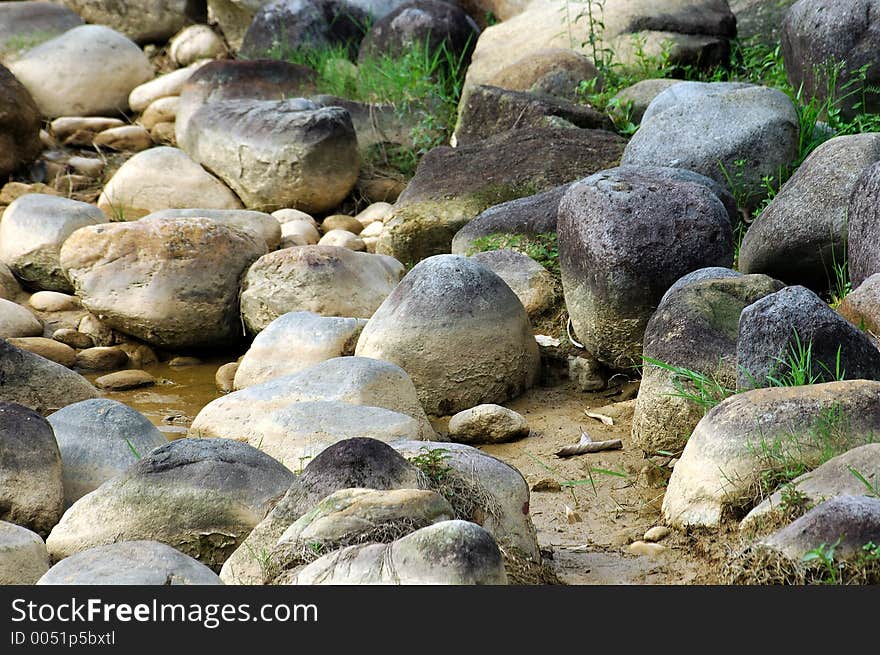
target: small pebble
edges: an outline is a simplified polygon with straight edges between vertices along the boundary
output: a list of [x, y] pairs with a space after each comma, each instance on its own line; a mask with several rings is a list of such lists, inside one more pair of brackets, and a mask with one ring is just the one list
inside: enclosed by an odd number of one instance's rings
[[666, 551], [666, 547], [656, 543], [648, 543], [644, 541], [636, 541], [630, 544], [629, 549], [630, 552], [637, 555], [645, 555], [651, 557], [655, 557], [660, 555]]
[[114, 390], [119, 391], [154, 385], [156, 381], [154, 377], [145, 371], [129, 369], [108, 374], [100, 377], [95, 380], [95, 385], [102, 389]]
[[562, 490], [559, 482], [552, 478], [543, 478], [532, 485], [530, 490], [537, 492], [559, 492]]
[[239, 365], [239, 362], [230, 362], [219, 367], [215, 375], [215, 383], [217, 387], [221, 392], [228, 393], [234, 390], [234, 378]]
[[667, 526], [654, 526], [646, 531], [643, 537], [644, 541], [649, 542], [659, 542], [669, 535], [671, 531]]

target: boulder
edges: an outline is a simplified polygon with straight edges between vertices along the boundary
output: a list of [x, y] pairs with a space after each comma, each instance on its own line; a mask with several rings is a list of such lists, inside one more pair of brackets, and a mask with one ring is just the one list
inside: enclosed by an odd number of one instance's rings
[[412, 269], [382, 304], [362, 331], [355, 350], [355, 355], [389, 361], [402, 367], [413, 380], [425, 411], [434, 415], [450, 414], [483, 403], [503, 402], [519, 395], [534, 384], [539, 370], [539, 355], [526, 312], [518, 298], [501, 278], [471, 259], [453, 255], [439, 255], [425, 260]]
[[[832, 381], [838, 379], [869, 379], [880, 380], [880, 352], [872, 339], [834, 311], [817, 296], [804, 287], [795, 286], [785, 288], [761, 299], [744, 309], [740, 317], [737, 347], [737, 388], [744, 389], [772, 385], [770, 378], [779, 379], [792, 375], [791, 359], [809, 368], [807, 374], [811, 381]], [[806, 353], [809, 347], [809, 361]]]
[[13, 346], [40, 356], [46, 359], [60, 364], [69, 368], [73, 368], [76, 358], [76, 352], [69, 346], [49, 338], [39, 337], [32, 337], [10, 338], [6, 342]]
[[83, 21], [78, 14], [63, 5], [45, 1], [17, 1], [0, 3], [0, 61], [13, 61], [21, 54], [45, 41], [55, 37], [70, 29], [83, 25]]
[[684, 82], [673, 86], [658, 95], [647, 109], [639, 129], [627, 145], [622, 160], [624, 165], [667, 166], [689, 169], [727, 185], [734, 183], [747, 208], [753, 208], [765, 196], [764, 178], [777, 176], [780, 169], [791, 165], [798, 156], [799, 122], [796, 110], [790, 99], [782, 91], [765, 87], [724, 83]]
[[32, 585], [49, 569], [49, 556], [43, 539], [37, 534], [23, 527], [4, 521], [0, 521], [0, 585]]
[[[104, 347], [87, 347], [76, 354], [75, 366], [79, 369], [98, 371], [105, 371], [118, 369], [126, 367], [129, 363], [129, 358], [126, 352], [118, 346]], [[86, 335], [81, 335], [84, 337], [91, 343], [91, 338]], [[53, 338], [58, 338], [53, 335]]]
[[648, 108], [655, 98], [673, 85], [679, 84], [682, 80], [657, 78], [642, 80], [621, 90], [613, 97], [622, 106], [629, 105], [629, 119], [636, 125], [640, 124]]
[[457, 413], [450, 419], [448, 427], [450, 437], [454, 442], [473, 444], [490, 443], [500, 443], [517, 440], [528, 436], [530, 431], [529, 425], [523, 416], [514, 411], [498, 405], [490, 404], [483, 404]]
[[214, 59], [225, 54], [227, 49], [221, 37], [207, 25], [200, 24], [186, 27], [174, 36], [169, 43], [169, 50], [171, 58], [180, 66], [187, 66], [201, 59]]
[[46, 540], [50, 555], [57, 560], [96, 546], [122, 541], [153, 540], [167, 544], [217, 570], [293, 482], [294, 476], [276, 461], [248, 445], [225, 439], [180, 439], [154, 450], [125, 471], [74, 503]]
[[25, 293], [7, 265], [0, 262], [0, 299], [9, 300], [15, 300]]
[[706, 266], [730, 266], [733, 261], [733, 237], [728, 211], [710, 186], [700, 181], [681, 177], [663, 168], [621, 167], [596, 174], [571, 186], [560, 203], [558, 219], [559, 257], [565, 301], [577, 337], [598, 360], [614, 368], [624, 368], [641, 362], [643, 341], [648, 322], [666, 290], [683, 275]]
[[[867, 133], [833, 138], [814, 150], [751, 225], [743, 239], [739, 257], [740, 270], [749, 273], [765, 273], [791, 284], [800, 284], [820, 292], [835, 288], [836, 268], [845, 264], [848, 228], [848, 207], [853, 190], [862, 171], [880, 159], [880, 134]], [[868, 205], [863, 195], [866, 190], [863, 185], [854, 200], [866, 214], [874, 211], [873, 205]], [[853, 215], [849, 221], [864, 226], [864, 217]]]
[[231, 48], [236, 51], [241, 47], [243, 38], [257, 10], [262, 6], [267, 4], [273, 0], [207, 0], [208, 15], [211, 22], [217, 24]]
[[309, 312], [290, 312], [281, 316], [270, 323], [258, 334], [240, 362], [235, 375], [235, 388], [239, 389], [297, 372], [325, 360], [352, 354], [358, 337], [366, 322], [364, 319], [331, 317], [325, 317]]
[[870, 276], [880, 271], [880, 251], [877, 247], [877, 242], [880, 232], [877, 227], [878, 211], [875, 206], [880, 198], [880, 162], [876, 162], [864, 169], [852, 189], [848, 204], [846, 230], [847, 237], [848, 273], [854, 289]]
[[166, 444], [168, 440], [145, 416], [118, 401], [107, 399], [93, 399], [72, 404], [48, 416], [47, 420], [52, 427], [60, 450], [63, 467], [64, 501], [70, 505], [111, 478], [121, 474], [129, 467], [156, 448]]
[[277, 221], [268, 214], [256, 211], [236, 209], [166, 209], [149, 214], [140, 220], [160, 220], [178, 218], [205, 218], [226, 226], [247, 232], [256, 239], [265, 243], [267, 252], [277, 248], [281, 242], [281, 229]]
[[60, 116], [116, 115], [128, 111], [128, 96], [132, 89], [153, 77], [153, 68], [145, 54], [128, 38], [112, 29], [99, 25], [84, 25], [72, 29], [28, 51], [10, 65], [10, 70], [30, 92], [43, 115], [52, 118]]
[[24, 405], [44, 415], [76, 402], [97, 397], [99, 393], [85, 378], [61, 365], [13, 346], [4, 341], [0, 341], [0, 400]]
[[324, 316], [369, 318], [397, 285], [403, 274], [403, 266], [393, 258], [382, 255], [355, 252], [341, 247], [316, 245], [284, 249], [267, 254], [252, 265], [244, 278], [241, 295], [241, 311], [244, 322], [250, 332], [258, 332], [280, 316], [292, 311], [309, 311]]
[[74, 554], [58, 563], [39, 579], [37, 585], [162, 585], [217, 585], [222, 583], [216, 574], [207, 566], [170, 546], [156, 541], [133, 540], [92, 547]]
[[248, 208], [270, 211], [292, 206], [308, 212], [327, 211], [337, 206], [354, 187], [360, 169], [356, 135], [348, 111], [338, 107], [319, 108], [307, 100], [298, 98], [290, 100], [227, 100], [204, 105], [190, 116], [180, 145], [194, 159], [216, 174], [235, 191]]
[[558, 297], [557, 284], [552, 274], [543, 266], [529, 257], [515, 250], [504, 249], [477, 253], [472, 256], [474, 260], [500, 277], [516, 294], [530, 318], [534, 319], [553, 307]]
[[730, 9], [735, 14], [737, 21], [737, 34], [740, 39], [753, 39], [770, 46], [774, 47], [779, 44], [783, 21], [790, 7], [797, 0], [730, 0]]
[[181, 150], [163, 145], [139, 153], [127, 160], [116, 172], [106, 185], [98, 201], [98, 207], [106, 214], [120, 220], [133, 220], [161, 210], [198, 207], [204, 209], [242, 209], [241, 201], [226, 185], [208, 172]]
[[194, 2], [190, 0], [64, 0], [65, 3], [89, 23], [105, 25], [124, 34], [137, 43], [161, 42], [165, 41], [190, 22], [206, 19], [204, 2]]
[[58, 447], [51, 427], [44, 418], [32, 410], [17, 403], [0, 401], [0, 520], [10, 522], [27, 528], [45, 537], [61, 517], [63, 509], [62, 462]]
[[874, 334], [880, 333], [880, 274], [873, 274], [862, 282], [841, 301], [837, 309], [838, 313], [860, 329], [869, 331]]
[[276, 411], [297, 403], [316, 401], [335, 401], [364, 406], [379, 407], [412, 417], [420, 423], [420, 438], [432, 438], [434, 433], [419, 402], [413, 383], [404, 371], [392, 363], [361, 357], [341, 357], [325, 361], [296, 373], [251, 386], [208, 403], [193, 420], [189, 434], [195, 437], [225, 437], [240, 440], [252, 440], [256, 434], [256, 422]]
[[173, 349], [232, 343], [240, 337], [238, 310], [239, 280], [247, 266], [265, 252], [265, 245], [247, 233], [201, 218], [172, 219], [116, 223], [80, 229], [65, 242], [61, 252], [61, 264], [87, 309], [100, 316], [110, 326], [153, 345]]
[[466, 224], [488, 208], [506, 201], [535, 194], [613, 166], [618, 162], [624, 142], [621, 137], [606, 131], [539, 128], [507, 131], [473, 145], [456, 148], [438, 147], [428, 152], [421, 160], [414, 176], [400, 197], [377, 245], [377, 252], [393, 256], [402, 262], [413, 264], [429, 256], [449, 252], [453, 236]]
[[667, 525], [677, 527], [696, 526], [717, 527], [726, 513], [752, 508], [759, 493], [762, 476], [781, 464], [765, 454], [779, 452], [796, 464], [811, 468], [818, 466], [828, 451], [839, 453], [875, 440], [880, 424], [880, 383], [866, 380], [851, 380], [796, 387], [780, 387], [751, 390], [732, 396], [710, 410], [697, 425], [672, 473], [662, 504], [662, 512]]
[[[57, 312], [76, 311], [81, 309], [82, 305], [79, 299], [75, 296], [69, 294], [53, 291], [39, 291], [30, 296], [27, 304], [32, 308], [40, 312]], [[0, 225], [0, 232], [2, 232], [2, 225]]]
[[601, 76], [590, 58], [566, 48], [551, 47], [530, 52], [526, 56], [516, 59], [487, 77], [480, 83], [515, 91], [524, 91], [556, 97], [568, 101], [576, 101], [578, 97], [577, 91], [581, 81], [590, 80]]
[[31, 163], [41, 152], [43, 148], [39, 135], [42, 122], [40, 111], [27, 88], [4, 66], [0, 63], [0, 178], [4, 178], [23, 165]]
[[76, 230], [82, 227], [107, 222], [106, 216], [96, 207], [86, 203], [56, 196], [35, 193], [22, 196], [7, 207], [0, 222], [0, 258], [24, 284], [32, 288], [54, 291], [69, 292], [74, 290], [60, 267], [59, 252], [65, 240]]
[[179, 96], [192, 74], [207, 62], [202, 61], [191, 65], [159, 76], [134, 88], [129, 95], [129, 105], [132, 112], [142, 113], [155, 101], [163, 98]]
[[0, 338], [4, 339], [20, 337], [31, 337], [43, 334], [43, 325], [35, 315], [24, 307], [10, 300], [0, 299]]

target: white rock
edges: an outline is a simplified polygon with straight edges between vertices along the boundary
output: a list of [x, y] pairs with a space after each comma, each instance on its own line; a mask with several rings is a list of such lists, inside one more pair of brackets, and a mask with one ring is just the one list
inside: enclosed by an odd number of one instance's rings
[[208, 25], [194, 25], [185, 28], [172, 38], [170, 42], [170, 53], [172, 58], [178, 65], [185, 66], [204, 58], [212, 59], [226, 53], [226, 47], [220, 37]]

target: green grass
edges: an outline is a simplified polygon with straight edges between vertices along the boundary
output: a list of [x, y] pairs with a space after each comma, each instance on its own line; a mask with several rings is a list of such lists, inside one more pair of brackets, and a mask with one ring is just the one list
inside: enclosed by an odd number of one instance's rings
[[557, 234], [552, 232], [533, 235], [502, 233], [491, 234], [475, 239], [467, 252], [468, 256], [481, 252], [505, 249], [515, 250], [532, 258], [554, 275], [559, 276], [560, 271]]

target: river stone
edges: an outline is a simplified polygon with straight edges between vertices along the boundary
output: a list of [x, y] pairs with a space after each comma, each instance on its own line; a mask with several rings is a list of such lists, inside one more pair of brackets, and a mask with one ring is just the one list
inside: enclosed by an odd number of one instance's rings
[[538, 350], [527, 315], [519, 299], [500, 277], [471, 259], [453, 255], [438, 255], [425, 260], [412, 269], [382, 304], [362, 331], [355, 350], [355, 355], [389, 361], [402, 367], [412, 379], [426, 412], [435, 415], [451, 414], [481, 403], [502, 402], [518, 396], [535, 383], [540, 364]]
[[222, 583], [216, 574], [207, 566], [174, 548], [158, 541], [140, 540], [131, 540], [93, 547], [74, 554], [59, 562], [38, 580], [38, 585], [186, 585], [217, 585]]
[[768, 376], [780, 377], [791, 371], [786, 361], [791, 357], [797, 358], [798, 351], [812, 344], [810, 375], [821, 381], [836, 380], [838, 358], [841, 375], [846, 379], [867, 379], [880, 380], [880, 352], [872, 339], [838, 314], [813, 293], [804, 287], [794, 285], [767, 296], [744, 309], [740, 317], [737, 356], [738, 367], [737, 388], [744, 389], [770, 385]]
[[0, 338], [5, 339], [19, 337], [31, 337], [43, 334], [43, 326], [34, 314], [24, 307], [10, 300], [0, 299]]
[[[742, 242], [739, 259], [741, 271], [751, 273], [765, 273], [791, 284], [801, 284], [822, 293], [833, 288], [835, 283], [835, 264], [841, 265], [846, 261], [847, 215], [851, 194], [862, 171], [880, 159], [880, 134], [868, 133], [833, 138], [814, 150], [752, 224]], [[874, 207], [865, 203], [863, 185], [855, 201], [865, 213], [874, 212]], [[852, 222], [863, 225], [864, 217], [853, 215]]]
[[7, 207], [0, 223], [0, 258], [23, 283], [33, 288], [65, 292], [73, 291], [72, 286], [60, 268], [59, 255], [62, 244], [73, 232], [81, 227], [103, 223], [108, 220], [97, 207], [86, 203], [56, 196], [35, 193], [22, 196]]
[[35, 337], [8, 338], [6, 342], [13, 346], [40, 356], [46, 359], [57, 363], [69, 368], [73, 368], [76, 358], [76, 353], [74, 349], [69, 346], [49, 338], [35, 336]]
[[866, 380], [851, 380], [803, 386], [756, 389], [734, 395], [711, 409], [697, 425], [672, 473], [662, 504], [662, 512], [667, 524], [674, 527], [698, 526], [717, 527], [726, 512], [754, 507], [755, 490], [767, 465], [761, 454], [763, 446], [789, 448], [796, 442], [798, 457], [808, 465], [818, 465], [827, 440], [822, 437], [830, 431], [836, 442], [851, 448], [874, 441], [880, 429], [880, 383]]
[[156, 381], [154, 377], [145, 371], [137, 369], [130, 369], [103, 375], [95, 380], [95, 384], [98, 388], [115, 391], [122, 391], [155, 385]]
[[477, 253], [472, 256], [474, 260], [500, 277], [515, 292], [531, 320], [539, 316], [554, 306], [558, 296], [556, 281], [551, 273], [535, 260], [515, 250], [503, 249]]
[[[737, 375], [737, 344], [740, 315], [745, 307], [783, 287], [782, 283], [763, 275], [741, 275], [729, 269], [722, 269], [718, 276], [699, 276], [683, 284], [677, 283], [664, 295], [646, 327], [642, 356], [674, 366], [687, 368], [715, 380], [725, 388], [735, 388]], [[683, 449], [694, 428], [704, 413], [704, 409], [680, 396], [676, 383], [688, 389], [688, 384], [666, 369], [645, 363], [632, 422], [632, 443], [647, 453], [662, 451], [677, 453]]]
[[24, 291], [11, 271], [8, 266], [0, 262], [0, 299], [9, 300], [16, 300], [24, 294]]
[[365, 319], [329, 317], [320, 316], [311, 312], [291, 312], [281, 316], [270, 323], [258, 334], [240, 362], [235, 375], [235, 388], [239, 389], [297, 372], [325, 360], [352, 354], [358, 337], [366, 322]]
[[159, 347], [177, 349], [233, 343], [241, 336], [238, 314], [239, 279], [247, 266], [265, 252], [265, 244], [246, 233], [200, 217], [161, 220], [114, 223], [80, 229], [66, 241], [61, 252], [61, 264], [87, 309], [98, 315], [113, 328]]
[[63, 509], [62, 462], [58, 447], [50, 424], [41, 416], [29, 408], [13, 402], [0, 402], [0, 519], [23, 526], [45, 537], [61, 517]]
[[356, 137], [348, 111], [338, 107], [318, 107], [305, 99], [298, 98], [289, 100], [225, 100], [204, 105], [191, 115], [180, 144], [187, 153], [227, 183], [238, 194], [247, 208], [270, 211], [291, 206], [309, 212], [327, 211], [337, 206], [352, 190], [357, 179], [360, 164]]
[[337, 229], [339, 230], [330, 230], [323, 235], [317, 245], [326, 246], [332, 246], [346, 248], [355, 251], [366, 251], [365, 241], [358, 236], [346, 230]]
[[292, 311], [310, 311], [323, 316], [369, 318], [396, 286], [403, 275], [403, 266], [393, 258], [382, 255], [355, 252], [341, 247], [316, 245], [284, 249], [267, 254], [255, 262], [246, 273], [241, 292], [241, 310], [243, 321], [250, 332], [258, 332], [280, 316]]
[[[53, 291], [38, 291], [31, 296], [28, 301], [29, 306], [34, 309], [41, 312], [56, 312], [75, 311], [81, 309], [82, 305], [79, 299], [75, 296], [64, 293]], [[0, 231], [2, 231], [2, 226], [0, 226]]]
[[23, 165], [28, 164], [38, 157], [43, 148], [39, 137], [41, 125], [41, 113], [28, 90], [7, 68], [0, 64], [0, 177], [4, 178]]
[[423, 528], [389, 544], [374, 544], [349, 547], [324, 556], [300, 570], [287, 583], [297, 585], [330, 584], [437, 584], [454, 585], [477, 584], [501, 585], [508, 583], [502, 555], [492, 536], [484, 529], [470, 522], [457, 520], [442, 522]]
[[363, 357], [339, 357], [322, 362], [296, 373], [251, 386], [208, 403], [195, 417], [189, 431], [191, 437], [224, 437], [240, 440], [252, 440], [256, 432], [255, 427], [257, 422], [271, 413], [297, 403], [316, 401], [335, 401], [364, 406], [379, 407], [409, 416], [417, 420], [420, 426], [420, 438], [431, 438], [435, 436], [422, 408], [412, 382], [403, 369], [391, 363]]
[[271, 60], [242, 61], [238, 60], [222, 60], [208, 63], [191, 75], [181, 92], [175, 124], [176, 142], [183, 143], [190, 116], [205, 104], [233, 99], [280, 100], [305, 96], [315, 91], [315, 72], [306, 66]]
[[0, 585], [32, 585], [49, 569], [49, 558], [45, 544], [38, 534], [21, 526], [4, 521], [0, 521]]
[[207, 62], [202, 61], [180, 69], [161, 75], [134, 88], [129, 95], [129, 105], [132, 112], [143, 113], [153, 102], [166, 97], [179, 96], [192, 74]]
[[707, 185], [681, 178], [662, 169], [631, 167], [623, 167], [599, 173], [571, 186], [560, 203], [558, 220], [559, 240], [559, 259], [566, 305], [577, 337], [598, 360], [614, 368], [624, 368], [641, 362], [643, 341], [647, 323], [665, 292], [682, 275], [707, 266], [730, 266], [733, 261], [733, 238], [729, 216], [722, 202]]
[[532, 52], [521, 58], [516, 59], [482, 81], [482, 84], [517, 91], [525, 91], [573, 102], [578, 99], [577, 89], [582, 81], [594, 79], [601, 76], [590, 58], [566, 48], [551, 47]]
[[774, 47], [779, 44], [783, 21], [790, 7], [797, 0], [730, 0], [729, 4], [737, 20], [737, 34], [740, 39], [747, 40], [752, 39], [769, 46]]
[[272, 411], [256, 421], [247, 441], [297, 473], [307, 462], [331, 445], [345, 439], [358, 437], [387, 442], [403, 439], [418, 440], [424, 429], [416, 418], [388, 409], [335, 401], [298, 402]]
[[779, 169], [794, 163], [798, 154], [799, 124], [797, 112], [790, 99], [782, 91], [765, 87], [732, 85], [728, 83], [708, 83], [688, 82], [675, 85], [658, 95], [647, 109], [639, 129], [627, 145], [622, 160], [624, 165], [667, 166], [688, 169], [711, 178], [722, 184], [728, 184], [727, 177], [736, 180], [747, 208], [753, 208], [765, 195], [764, 177], [778, 175]]
[[129, 364], [129, 358], [126, 352], [117, 346], [109, 347], [87, 347], [76, 354], [75, 368], [96, 371], [108, 371], [123, 368]]
[[880, 274], [873, 274], [847, 295], [840, 303], [837, 310], [842, 316], [861, 329], [869, 331], [874, 334], [880, 333]]
[[483, 404], [457, 413], [450, 419], [448, 427], [450, 437], [454, 442], [473, 444], [490, 443], [500, 443], [517, 440], [528, 436], [530, 431], [529, 425], [523, 416], [514, 411], [498, 405], [490, 404]]
[[153, 77], [153, 68], [145, 54], [131, 40], [110, 28], [99, 25], [84, 25], [72, 29], [28, 51], [10, 65], [10, 70], [30, 92], [43, 115], [51, 118], [65, 116], [115, 115], [128, 111], [128, 95], [133, 88]]
[[70, 505], [111, 478], [121, 474], [129, 467], [156, 448], [166, 444], [168, 440], [145, 416], [118, 401], [107, 399], [93, 399], [72, 404], [48, 416], [47, 420], [52, 427], [61, 453], [65, 503]]
[[683, 80], [659, 78], [642, 80], [621, 90], [613, 97], [622, 105], [629, 105], [630, 110], [629, 119], [637, 125], [641, 123], [648, 108], [656, 97], [672, 86], [679, 84]]
[[266, 562], [253, 554], [270, 551], [287, 528], [324, 498], [338, 490], [351, 488], [388, 489], [421, 489], [428, 482], [418, 469], [385, 443], [373, 439], [355, 438], [338, 442], [324, 450], [307, 464], [302, 474], [297, 477], [284, 496], [262, 522], [258, 524], [241, 545], [225, 563], [221, 572], [221, 579], [228, 584], [265, 584]]
[[52, 333], [52, 338], [73, 348], [86, 350], [91, 349], [94, 345], [94, 340], [88, 335], [71, 328], [61, 328]]
[[180, 66], [187, 66], [201, 59], [213, 59], [226, 54], [227, 50], [222, 38], [207, 25], [199, 24], [186, 27], [179, 32], [169, 41], [169, 52], [172, 59]]
[[73, 504], [47, 539], [47, 546], [53, 559], [60, 559], [95, 546], [124, 541], [147, 539], [165, 543], [217, 570], [292, 483], [294, 476], [280, 464], [255, 448], [228, 439], [181, 439], [155, 449], [121, 474], [111, 479]]
[[78, 331], [91, 337], [95, 345], [102, 346], [109, 346], [116, 342], [116, 336], [113, 330], [102, 320], [90, 313], [86, 313], [80, 321], [77, 327]]
[[[866, 485], [855, 475], [854, 471], [860, 474], [871, 485], [880, 485], [880, 443], [871, 443], [850, 450], [829, 460], [814, 470], [800, 476], [791, 481], [789, 489], [796, 489], [807, 507], [815, 506], [827, 500], [841, 496], [866, 494]], [[771, 525], [786, 513], [786, 503], [783, 499], [785, 495], [782, 491], [776, 491], [749, 512], [739, 525], [742, 530], [759, 529], [766, 524]]]
[[273, 0], [207, 0], [207, 4], [209, 20], [218, 26], [231, 48], [236, 52], [241, 46], [242, 40], [257, 10], [262, 6]]
[[85, 378], [63, 366], [39, 356], [20, 349], [4, 341], [0, 341], [0, 400], [21, 404], [45, 415], [55, 411], [65, 406], [79, 401], [97, 397], [99, 393]]
[[161, 210], [196, 207], [206, 209], [242, 209], [241, 201], [226, 185], [208, 172], [181, 150], [166, 146], [149, 149], [133, 156], [121, 166], [106, 185], [98, 201], [98, 206], [106, 215], [118, 217], [123, 220], [133, 220]]
[[265, 242], [267, 251], [272, 251], [280, 245], [282, 236], [280, 224], [271, 215], [261, 212], [238, 209], [166, 209], [149, 214], [140, 220], [159, 220], [173, 218], [205, 218], [226, 226], [247, 232], [256, 239]]
[[52, 2], [15, 1], [0, 3], [0, 61], [13, 61], [21, 54], [45, 41], [55, 37], [72, 28], [83, 25], [83, 19], [69, 8]]
[[138, 43], [164, 42], [190, 22], [206, 19], [205, 3], [191, 0], [64, 0], [65, 3], [89, 23], [105, 25], [119, 31]]
[[880, 250], [877, 246], [880, 230], [877, 226], [879, 214], [876, 205], [880, 200], [880, 162], [876, 162], [863, 170], [852, 190], [849, 201], [847, 215], [847, 240], [848, 272], [854, 289], [870, 276], [880, 271]]
[[452, 239], [462, 227], [488, 208], [510, 200], [542, 192], [617, 164], [625, 142], [618, 135], [601, 130], [577, 130], [562, 128], [530, 128], [502, 133], [470, 146], [434, 148], [421, 159], [414, 177], [396, 202], [394, 212], [377, 244], [377, 252], [393, 256], [403, 263], [414, 264], [429, 256], [449, 252]]
[[317, 229], [312, 225], [304, 221], [293, 221], [281, 224], [281, 231], [282, 239], [280, 245], [282, 249], [298, 246], [317, 245], [320, 239], [320, 235]]

